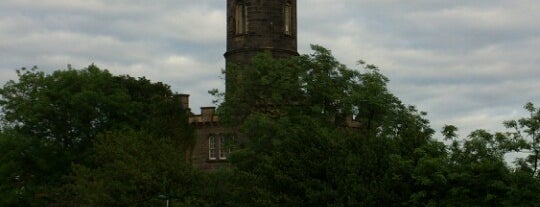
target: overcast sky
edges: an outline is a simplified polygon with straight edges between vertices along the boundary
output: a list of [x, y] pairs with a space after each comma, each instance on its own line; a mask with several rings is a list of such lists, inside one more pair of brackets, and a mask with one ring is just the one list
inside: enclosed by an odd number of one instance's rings
[[[360, 59], [380, 67], [382, 73], [389, 77], [391, 91], [407, 104], [414, 105], [427, 113], [434, 129], [439, 131], [443, 124], [454, 124], [460, 128], [460, 135], [464, 136], [472, 129], [483, 128], [493, 131], [502, 129], [501, 121], [527, 115], [521, 107], [528, 101], [540, 104], [540, 2], [535, 0], [317, 0], [298, 0], [298, 45], [300, 53], [310, 53], [309, 44], [318, 44], [330, 49], [341, 62], [356, 70], [355, 62]], [[211, 88], [224, 89], [224, 83], [220, 78], [220, 70], [224, 67], [225, 37], [225, 0], [38, 0], [0, 0], [0, 85], [15, 77], [15, 69], [37, 65], [46, 72], [64, 68], [69, 64], [76, 68], [83, 68], [93, 63], [116, 74], [127, 74], [137, 77], [144, 76], [153, 81], [168, 83], [175, 92], [191, 94], [193, 112], [198, 112], [198, 107], [211, 105], [212, 97], [206, 93]]]

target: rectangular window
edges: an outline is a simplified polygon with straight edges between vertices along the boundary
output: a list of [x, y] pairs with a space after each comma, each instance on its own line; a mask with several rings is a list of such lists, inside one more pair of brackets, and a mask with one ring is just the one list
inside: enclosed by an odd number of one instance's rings
[[227, 156], [230, 150], [228, 141], [227, 136], [223, 135], [221, 135], [220, 140], [220, 159], [224, 160], [227, 159]]
[[236, 6], [235, 11], [235, 16], [236, 30], [236, 34], [243, 34], [247, 32], [247, 6], [241, 1], [239, 1]]
[[292, 31], [291, 33], [292, 27], [292, 8], [290, 4], [288, 2], [285, 6], [284, 11], [284, 33], [288, 35], [292, 35]]
[[211, 160], [215, 160], [216, 158], [216, 140], [215, 136], [210, 136], [209, 139], [209, 159]]

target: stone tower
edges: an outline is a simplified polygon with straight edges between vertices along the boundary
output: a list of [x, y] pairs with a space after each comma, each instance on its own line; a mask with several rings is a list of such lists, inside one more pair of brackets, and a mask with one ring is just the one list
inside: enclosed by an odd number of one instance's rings
[[[227, 50], [224, 55], [226, 59], [226, 89], [228, 94], [234, 93], [234, 86], [239, 77], [242, 70], [249, 70], [249, 65], [254, 56], [262, 52], [269, 52], [276, 58], [284, 58], [298, 55], [297, 48], [297, 29], [296, 0], [227, 0]], [[210, 170], [228, 167], [227, 156], [232, 149], [228, 143], [242, 142], [240, 137], [236, 140], [237, 131], [233, 128], [222, 125], [215, 111], [215, 107], [201, 107], [200, 114], [190, 114], [189, 121], [194, 127], [196, 140], [195, 145], [191, 152], [191, 161], [196, 168], [204, 170]], [[189, 108], [189, 95], [179, 96], [185, 108]], [[233, 67], [241, 70], [231, 70], [232, 65], [245, 66], [247, 67]]]
[[[248, 65], [256, 54], [263, 52], [270, 52], [276, 58], [281, 58], [298, 55], [297, 48], [297, 0], [227, 0], [227, 50], [224, 55], [226, 59], [226, 69], [233, 64], [238, 65]], [[231, 87], [232, 77], [237, 75], [228, 71], [226, 74], [226, 87], [228, 91]]]

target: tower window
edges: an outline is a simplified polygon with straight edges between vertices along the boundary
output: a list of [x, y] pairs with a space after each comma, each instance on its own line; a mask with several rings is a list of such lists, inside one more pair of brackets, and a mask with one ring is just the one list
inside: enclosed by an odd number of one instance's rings
[[290, 3], [286, 3], [284, 9], [284, 33], [287, 35], [292, 35], [292, 7]]
[[236, 5], [235, 12], [236, 34], [243, 34], [247, 32], [247, 7], [244, 2], [245, 1], [239, 0]]

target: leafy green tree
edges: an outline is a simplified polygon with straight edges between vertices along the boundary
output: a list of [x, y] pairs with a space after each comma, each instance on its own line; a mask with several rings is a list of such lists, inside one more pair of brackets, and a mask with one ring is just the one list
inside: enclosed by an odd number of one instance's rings
[[[0, 206], [45, 206], [46, 202], [43, 198], [43, 192], [52, 185], [58, 185], [58, 181], [62, 175], [56, 169], [65, 167], [49, 162], [49, 160], [58, 159], [54, 154], [50, 153], [51, 148], [43, 146], [39, 139], [25, 136], [11, 130], [5, 130], [0, 133], [0, 151], [2, 154], [0, 157], [0, 178], [3, 182], [0, 182]], [[45, 177], [50, 178], [46, 180], [40, 180]]]
[[[293, 112], [300, 108], [303, 103], [300, 103], [302, 96], [300, 89], [300, 82], [297, 75], [301, 69], [296, 65], [297, 59], [286, 59], [278, 61], [273, 59], [269, 53], [262, 53], [255, 57], [251, 66], [239, 65], [232, 65], [227, 68], [227, 75], [234, 77], [234, 86], [225, 94], [219, 94], [219, 99], [223, 98], [226, 100], [219, 106], [220, 120], [227, 124], [235, 125], [239, 124], [250, 115], [263, 113], [274, 116], [278, 116]], [[218, 94], [217, 89], [212, 92]]]
[[[158, 121], [158, 126], [166, 121], [178, 124], [176, 128], [185, 123], [185, 115], [178, 100], [167, 85], [160, 83], [152, 83], [144, 78], [137, 79], [127, 76], [114, 76], [106, 70], [102, 70], [93, 64], [82, 70], [76, 70], [70, 67], [66, 70], [59, 70], [51, 74], [47, 74], [35, 68], [29, 70], [24, 69], [17, 71], [19, 81], [10, 81], [0, 90], [4, 127], [14, 128], [22, 133], [46, 139], [54, 145], [66, 150], [83, 150], [99, 132], [127, 127], [137, 129], [146, 128], [154, 133], [163, 133], [168, 136], [175, 136], [175, 128], [169, 124], [165, 124], [163, 128], [148, 127]], [[170, 120], [156, 120], [166, 118]]]
[[[330, 51], [318, 46], [313, 46], [314, 53], [285, 60], [273, 60], [268, 53], [255, 58], [252, 65], [232, 68], [241, 74], [233, 93], [226, 96], [220, 108], [221, 117], [234, 119], [232, 123], [239, 128], [243, 137], [248, 140], [246, 146], [229, 156], [233, 167], [230, 177], [232, 201], [217, 203], [230, 206], [466, 206], [535, 206], [538, 199], [533, 192], [538, 188], [539, 180], [526, 174], [533, 171], [534, 159], [522, 162], [526, 167], [512, 169], [506, 164], [505, 154], [521, 149], [533, 149], [534, 144], [518, 138], [521, 133], [490, 133], [485, 130], [476, 130], [464, 139], [457, 137], [457, 127], [449, 125], [444, 127], [442, 132], [449, 144], [432, 139], [433, 131], [424, 117], [426, 113], [405, 105], [388, 91], [386, 86], [388, 79], [378, 72], [378, 67], [360, 62], [363, 72], [348, 69], [333, 58]], [[519, 129], [530, 137], [536, 137], [534, 125], [534, 114], [530, 118], [515, 122]], [[535, 111], [534, 107], [528, 106], [529, 110]]]
[[506, 133], [508, 139], [512, 140], [515, 144], [515, 150], [527, 153], [529, 155], [523, 160], [518, 160], [518, 163], [523, 170], [529, 171], [535, 176], [539, 176], [538, 167], [539, 169], [540, 153], [540, 108], [535, 107], [534, 104], [529, 102], [524, 107], [529, 113], [529, 117], [525, 117], [518, 120], [512, 120], [504, 122], [504, 125], [508, 128], [514, 131]]
[[521, 169], [517, 169], [512, 172], [510, 179], [510, 184], [508, 188], [506, 199], [504, 202], [505, 206], [525, 207], [532, 206], [536, 207], [540, 206], [540, 197], [537, 195], [540, 190], [540, 181], [537, 177], [531, 176], [531, 173], [527, 171]]
[[[189, 127], [186, 110], [182, 108], [179, 98], [164, 83], [153, 83], [144, 78], [135, 78], [128, 76], [114, 76], [106, 70], [102, 70], [92, 64], [88, 68], [77, 70], [70, 67], [66, 70], [58, 70], [49, 75], [36, 68], [17, 70], [18, 80], [8, 81], [0, 91], [0, 100], [2, 127], [5, 131], [12, 131], [15, 135], [9, 135], [5, 146], [14, 145], [16, 150], [9, 159], [14, 162], [0, 163], [0, 168], [13, 169], [13, 171], [4, 175], [17, 177], [19, 186], [0, 183], [0, 194], [16, 191], [40, 196], [19, 196], [21, 204], [30, 199], [46, 203], [52, 196], [51, 190], [64, 184], [62, 177], [70, 173], [72, 163], [89, 167], [101, 165], [87, 158], [93, 153], [93, 141], [98, 134], [123, 129], [142, 130], [156, 137], [177, 139], [183, 152], [195, 145], [192, 129]], [[16, 168], [6, 167], [14, 164], [20, 166]], [[27, 206], [43, 206], [41, 203]]]
[[450, 197], [447, 198], [448, 202], [457, 204], [465, 202], [471, 205], [480, 206], [494, 206], [501, 205], [505, 198], [509, 182], [510, 172], [504, 160], [505, 149], [500, 146], [504, 143], [504, 139], [497, 139], [503, 137], [498, 137], [484, 130], [476, 130], [469, 135], [469, 139], [465, 140], [460, 147], [457, 143], [452, 145], [450, 157], [451, 165], [451, 171], [449, 175], [450, 187]]
[[252, 139], [249, 147], [237, 153], [231, 158], [236, 170], [234, 172], [238, 179], [238, 183], [246, 187], [235, 193], [236, 206], [271, 206], [275, 205], [290, 206], [307, 206], [333, 202], [335, 195], [333, 188], [326, 180], [326, 171], [329, 166], [329, 156], [335, 147], [330, 141], [331, 133], [319, 125], [316, 120], [312, 120], [307, 117], [303, 119], [299, 117], [271, 119], [262, 115], [255, 117], [250, 117], [245, 127], [249, 127], [249, 135]]
[[6, 126], [13, 127], [22, 133], [46, 139], [54, 145], [62, 149], [79, 149], [84, 147], [97, 133], [110, 125], [112, 118], [126, 112], [124, 110], [116, 111], [106, 110], [116, 105], [118, 109], [121, 103], [126, 103], [130, 98], [121, 86], [114, 82], [111, 74], [91, 65], [87, 70], [81, 71], [70, 69], [63, 71], [57, 71], [50, 76], [34, 68], [30, 70], [23, 69], [17, 72], [20, 81], [9, 81], [0, 92], [2, 96], [1, 106], [4, 114], [3, 119]]
[[[456, 133], [457, 127], [450, 125], [444, 126], [442, 132], [446, 140], [452, 141], [447, 147], [438, 142], [438, 147], [430, 150], [438, 153], [422, 158], [413, 171], [413, 176], [416, 181], [418, 188], [411, 198], [409, 203], [413, 206], [530, 206], [538, 206], [538, 195], [531, 192], [538, 188], [539, 180], [535, 178], [528, 172], [521, 168], [513, 169], [507, 166], [504, 156], [516, 149], [517, 143], [507, 137], [508, 133], [490, 133], [485, 130], [475, 130], [465, 139], [459, 138]], [[428, 148], [423, 148], [420, 152], [424, 153]]]
[[73, 165], [73, 174], [69, 178], [72, 182], [64, 186], [60, 192], [57, 204], [61, 206], [152, 206], [165, 205], [168, 199], [170, 206], [184, 206], [195, 200], [195, 187], [204, 184], [198, 182], [200, 177], [186, 162], [180, 143], [175, 139], [156, 137], [148, 132], [124, 131], [107, 133], [97, 138], [94, 147], [95, 153], [89, 158], [100, 165], [96, 167], [90, 167], [79, 165]]
[[408, 200], [414, 190], [414, 181], [410, 172], [421, 157], [413, 152], [429, 143], [433, 132], [427, 120], [422, 117], [426, 114], [403, 104], [386, 89], [387, 78], [380, 74], [375, 66], [361, 63], [364, 73], [349, 69], [334, 59], [330, 51], [318, 46], [313, 46], [313, 54], [282, 60], [272, 59], [268, 53], [255, 58], [252, 65], [233, 68], [241, 74], [233, 93], [226, 96], [225, 101], [220, 107], [220, 116], [233, 118], [247, 142], [246, 147], [232, 154], [230, 158], [233, 168], [233, 179], [238, 186], [233, 193], [234, 206], [399, 206]]

